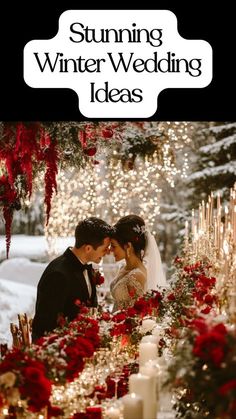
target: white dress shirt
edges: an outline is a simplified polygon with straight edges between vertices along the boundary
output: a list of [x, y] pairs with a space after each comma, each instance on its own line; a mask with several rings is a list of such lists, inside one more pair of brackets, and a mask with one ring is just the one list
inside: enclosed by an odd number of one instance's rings
[[[86, 281], [87, 286], [89, 295], [90, 298], [92, 294], [92, 289], [89, 277], [88, 276], [88, 272], [86, 268], [83, 272], [84, 277]], [[82, 260], [78, 258], [82, 265], [84, 265], [84, 262], [80, 261]]]
[[[87, 286], [89, 295], [90, 298], [92, 294], [92, 289], [89, 277], [88, 276], [88, 272], [86, 268], [83, 272], [84, 277], [86, 281]], [[79, 259], [77, 255], [78, 260], [80, 261], [82, 265], [84, 265], [84, 261], [83, 263], [80, 258]], [[71, 251], [71, 248], [70, 249]]]
[[88, 272], [86, 268], [83, 272], [83, 274], [85, 278], [87, 285], [89, 296], [90, 298], [92, 294], [92, 289], [89, 277], [88, 276]]

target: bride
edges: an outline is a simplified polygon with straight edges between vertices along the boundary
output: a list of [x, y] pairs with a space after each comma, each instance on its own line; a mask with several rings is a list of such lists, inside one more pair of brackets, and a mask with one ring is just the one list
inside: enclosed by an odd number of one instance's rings
[[147, 291], [152, 289], [156, 290], [160, 286], [166, 286], [167, 284], [163, 270], [159, 251], [154, 237], [146, 228], [144, 220], [140, 217], [136, 215], [128, 215], [120, 219], [114, 226], [114, 235], [111, 241], [111, 252], [113, 252], [116, 262], [125, 259], [125, 266], [122, 267], [110, 285], [111, 293], [114, 300], [113, 312], [117, 310], [131, 306], [137, 298]]

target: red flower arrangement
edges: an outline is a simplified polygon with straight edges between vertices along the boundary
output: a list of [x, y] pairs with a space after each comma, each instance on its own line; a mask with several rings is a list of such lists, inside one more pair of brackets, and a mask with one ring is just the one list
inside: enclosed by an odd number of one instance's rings
[[58, 382], [63, 384], [67, 381], [72, 381], [83, 370], [86, 358], [92, 357], [95, 350], [98, 346], [100, 342], [98, 323], [97, 321], [80, 314], [73, 321], [68, 324], [66, 324], [61, 328], [56, 329], [54, 334], [40, 338], [33, 347], [39, 359], [43, 362], [47, 369], [49, 376], [52, 381]]
[[0, 179], [0, 204], [3, 208], [3, 214], [5, 222], [6, 242], [7, 259], [9, 253], [11, 234], [11, 227], [13, 215], [13, 210], [22, 208], [20, 201], [31, 197], [32, 189], [32, 181], [35, 171], [35, 166], [41, 167], [45, 166], [45, 193], [46, 215], [46, 225], [48, 222], [50, 213], [52, 193], [57, 190], [56, 179], [58, 154], [57, 156], [56, 141], [51, 139], [48, 133], [36, 122], [31, 123], [5, 123], [2, 135], [0, 139], [0, 160], [5, 164], [5, 174]]
[[132, 344], [136, 344], [140, 340], [143, 335], [140, 333], [139, 328], [142, 322], [142, 318], [148, 315], [155, 315], [159, 320], [163, 317], [164, 313], [164, 308], [162, 302], [163, 297], [159, 291], [151, 290], [146, 293], [142, 296], [136, 300], [133, 306], [126, 309], [121, 310], [112, 316], [111, 320], [111, 324], [110, 333], [111, 337], [118, 336], [122, 339], [127, 337], [127, 341]]
[[103, 276], [101, 275], [100, 271], [93, 268], [91, 274], [92, 272], [92, 279], [93, 283], [97, 286], [99, 286], [103, 284], [105, 280]]
[[171, 289], [165, 293], [165, 305], [168, 315], [171, 320], [171, 325], [170, 329], [186, 326], [193, 318], [198, 316], [199, 313], [208, 314], [216, 305], [218, 301], [215, 288], [216, 278], [211, 276], [209, 273], [210, 265], [206, 262], [198, 261], [194, 264], [186, 265], [182, 258], [176, 257], [175, 260], [176, 272], [174, 275], [174, 279], [171, 284]]
[[183, 340], [174, 353], [173, 360], [169, 370], [169, 384], [173, 387], [177, 386], [179, 391], [176, 404], [177, 410], [187, 417], [192, 417], [191, 413], [198, 411], [198, 417], [231, 418], [236, 417], [236, 382], [235, 378], [236, 364], [236, 336], [221, 323], [215, 324], [209, 324], [202, 318], [198, 318], [192, 321]]
[[38, 412], [43, 408], [50, 405], [49, 400], [51, 393], [51, 382], [47, 377], [46, 369], [44, 364], [30, 353], [19, 349], [14, 349], [6, 354], [4, 359], [0, 365], [0, 390], [2, 399], [6, 401], [9, 405], [17, 405], [18, 400], [26, 400], [28, 409], [33, 412]]
[[[78, 137], [84, 154], [89, 157], [94, 157], [97, 152], [99, 141], [107, 141], [113, 139], [119, 135], [119, 130], [121, 129], [120, 124], [112, 123], [101, 122], [99, 123], [94, 123], [84, 124], [82, 129], [79, 132]], [[92, 161], [95, 163], [97, 161]]]

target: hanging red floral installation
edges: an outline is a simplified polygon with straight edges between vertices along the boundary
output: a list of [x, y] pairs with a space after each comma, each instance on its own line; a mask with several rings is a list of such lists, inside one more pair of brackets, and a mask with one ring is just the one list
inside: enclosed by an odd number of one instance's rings
[[14, 210], [19, 210], [21, 207], [21, 202], [25, 199], [31, 197], [32, 189], [32, 183], [35, 172], [35, 167], [40, 167], [45, 168], [45, 193], [46, 215], [46, 223], [48, 223], [51, 205], [51, 200], [53, 193], [56, 189], [57, 162], [58, 158], [55, 138], [52, 140], [47, 132], [37, 122], [27, 123], [10, 123], [4, 123], [2, 135], [0, 139], [0, 160], [2, 164], [2, 170], [4, 174], [0, 178], [0, 204], [3, 208], [3, 215], [5, 223], [6, 245], [6, 254], [8, 259], [11, 237], [11, 227]]
[[[0, 207], [5, 221], [6, 251], [8, 258], [11, 238], [11, 228], [14, 210], [20, 210], [26, 200], [30, 199], [32, 193], [33, 181], [37, 173], [44, 173], [46, 217], [46, 225], [48, 224], [53, 193], [57, 191], [56, 177], [59, 164], [61, 168], [72, 167], [85, 168], [87, 163], [99, 164], [99, 151], [108, 151], [116, 148], [116, 153], [111, 153], [114, 159], [121, 160], [124, 169], [132, 169], [136, 156], [147, 157], [156, 154], [159, 164], [165, 165], [165, 161], [170, 160], [174, 165], [175, 151], [182, 147], [183, 139], [183, 133], [185, 133], [185, 141], [188, 141], [188, 132], [189, 128], [187, 123], [177, 123], [173, 132], [173, 123], [170, 127], [168, 122], [147, 123], [147, 128], [144, 122], [90, 122], [64, 121], [54, 122], [46, 121], [44, 122], [8, 122], [0, 123]], [[168, 144], [163, 155], [163, 143]], [[167, 172], [169, 167], [167, 163]]]

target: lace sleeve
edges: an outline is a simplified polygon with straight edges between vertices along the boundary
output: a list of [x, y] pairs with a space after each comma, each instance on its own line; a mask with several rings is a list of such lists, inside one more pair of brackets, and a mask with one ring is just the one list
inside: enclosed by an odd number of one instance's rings
[[134, 272], [136, 273], [131, 273], [128, 281], [127, 282], [127, 287], [128, 293], [130, 297], [132, 300], [136, 300], [138, 297], [144, 293], [145, 283], [145, 276], [140, 272]]
[[146, 279], [145, 275], [139, 270], [133, 270], [124, 276], [115, 286], [112, 291], [113, 298], [115, 299], [115, 305], [116, 309], [120, 309], [125, 308], [132, 306], [139, 296], [143, 295], [145, 287]]

